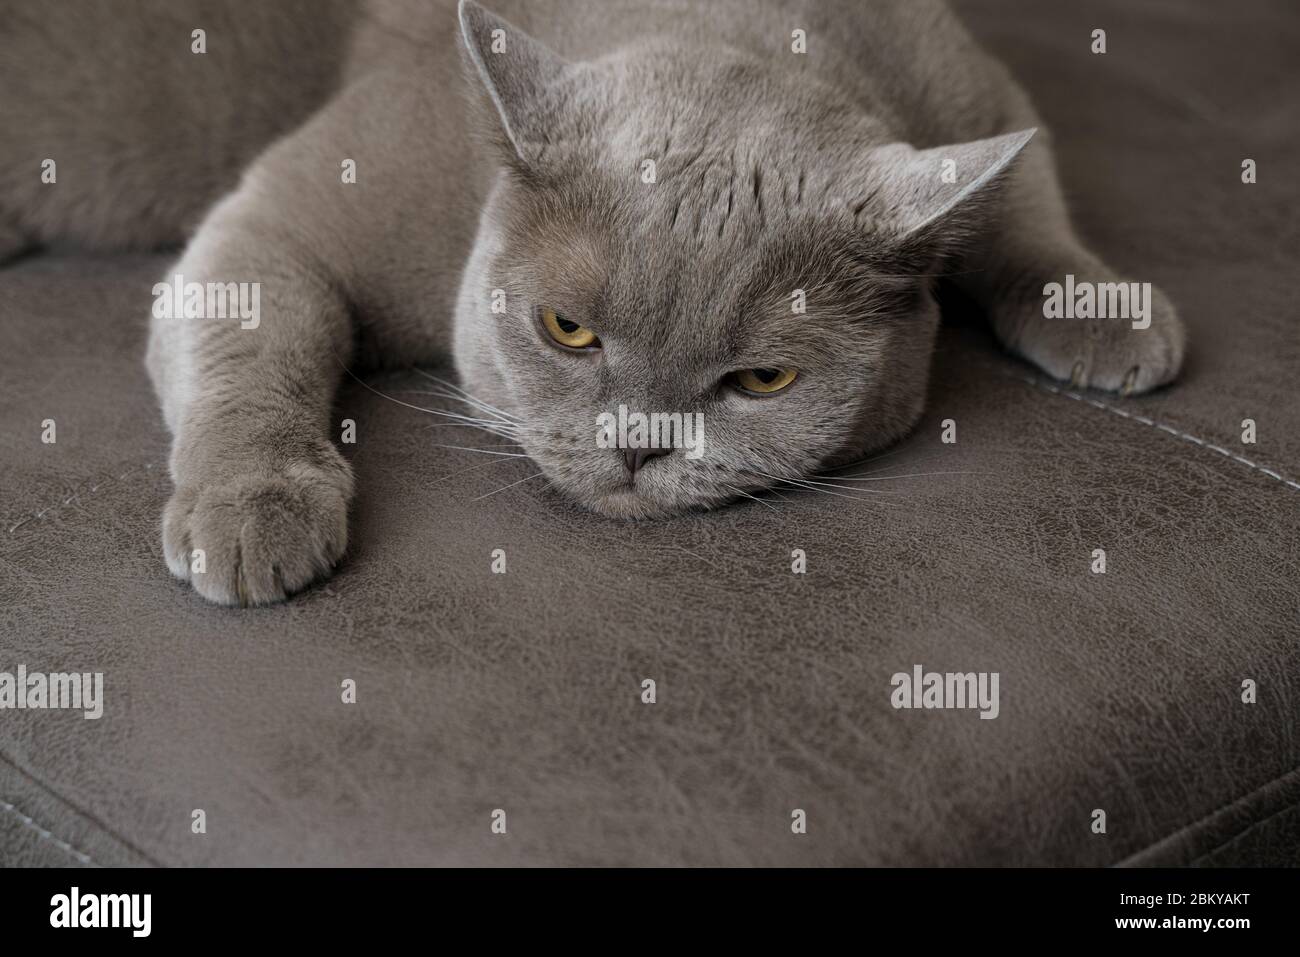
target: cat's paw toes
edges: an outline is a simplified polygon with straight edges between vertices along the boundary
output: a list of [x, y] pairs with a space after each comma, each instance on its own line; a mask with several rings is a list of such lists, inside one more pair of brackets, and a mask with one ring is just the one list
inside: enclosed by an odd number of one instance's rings
[[253, 474], [178, 489], [165, 510], [163, 525], [164, 554], [171, 573], [189, 582], [205, 599], [224, 605], [246, 606], [276, 603], [329, 573], [347, 545], [347, 510], [352, 482], [344, 464], [341, 471], [302, 463], [273, 474]]
[[1173, 381], [1181, 369], [1185, 348], [1185, 330], [1175, 308], [1158, 288], [1152, 287], [1148, 320], [1121, 318], [1095, 319], [1049, 318], [1037, 313], [1019, 324], [1018, 334], [1006, 345], [1051, 376], [1076, 388], [1092, 388], [1126, 395], [1143, 393]]

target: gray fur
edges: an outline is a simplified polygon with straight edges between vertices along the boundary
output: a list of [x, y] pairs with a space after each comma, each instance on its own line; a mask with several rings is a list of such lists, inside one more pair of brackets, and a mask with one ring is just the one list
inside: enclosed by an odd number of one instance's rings
[[[316, 114], [266, 150], [207, 215], [174, 271], [189, 279], [262, 282], [262, 323], [253, 331], [222, 321], [154, 319], [148, 361], [175, 442], [170, 466], [178, 489], [163, 522], [168, 566], [212, 601], [274, 602], [323, 574], [344, 553], [352, 476], [331, 441], [330, 406], [342, 366], [415, 365], [453, 352], [464, 388], [497, 411], [554, 484], [583, 505], [613, 516], [639, 518], [723, 504], [735, 495], [856, 458], [902, 438], [921, 415], [938, 316], [930, 276], [950, 272], [984, 306], [1001, 341], [1054, 376], [1108, 390], [1143, 391], [1172, 380], [1182, 360], [1182, 326], [1162, 296], [1148, 331], [1118, 321], [1044, 320], [1041, 287], [1064, 276], [1118, 281], [1072, 232], [1055, 177], [1048, 136], [1024, 94], [937, 0], [711, 0], [499, 0], [497, 15], [453, 0], [376, 0], [355, 11], [340, 2], [317, 25], [317, 48], [349, 47], [331, 71], [293, 41], [303, 17], [267, 24], [260, 42], [313, 63], [304, 80], [243, 93], [254, 116]], [[85, 182], [62, 177], [56, 194], [9, 182], [0, 194], [0, 234], [128, 247], [174, 241], [194, 206], [214, 202], [273, 123], [261, 124], [205, 177], [132, 181], [131, 194], [167, 215], [135, 217], [102, 200], [128, 191], [101, 178], [136, 161], [150, 173], [165, 130], [145, 130], [128, 105], [129, 118], [86, 117], [81, 141], [97, 143], [66, 154], [96, 170]], [[677, 453], [651, 460], [631, 482], [619, 451], [595, 447], [595, 417], [622, 404], [647, 411], [704, 412], [709, 452], [694, 462]], [[549, 346], [532, 316], [543, 303], [600, 334], [602, 350], [574, 355]], [[732, 370], [790, 365], [801, 374], [786, 392], [748, 398], [720, 384]], [[38, 169], [45, 139], [23, 135], [4, 143], [4, 169]], [[185, 130], [232, 117], [219, 106], [191, 101], [175, 117]], [[171, 87], [189, 90], [199, 64], [180, 58]], [[177, 15], [179, 34], [148, 42], [188, 46], [189, 18]], [[358, 183], [340, 184], [342, 159], [357, 160]], [[190, 575], [190, 549], [206, 550], [207, 571]], [[807, 30], [808, 54], [790, 52], [793, 29]], [[793, 290], [807, 291], [807, 315], [791, 314]], [[956, 160], [957, 183], [939, 178], [942, 160]], [[506, 313], [491, 311], [493, 289], [506, 291]], [[7, 128], [17, 107], [7, 92], [0, 101]], [[658, 166], [654, 185], [640, 180], [645, 159]], [[504, 30], [506, 52], [492, 53], [492, 30]], [[44, 122], [38, 110], [22, 118], [33, 130]]]

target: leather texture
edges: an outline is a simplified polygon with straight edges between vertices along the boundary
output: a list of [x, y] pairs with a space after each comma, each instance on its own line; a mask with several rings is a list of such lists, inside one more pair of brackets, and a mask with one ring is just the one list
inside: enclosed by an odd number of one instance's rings
[[[927, 416], [910, 440], [858, 471], [874, 478], [857, 497], [799, 492], [660, 523], [624, 525], [581, 512], [533, 480], [531, 464], [435, 447], [493, 443], [349, 386], [337, 414], [357, 421], [352, 545], [334, 578], [280, 607], [239, 612], [211, 606], [165, 572], [158, 521], [168, 494], [167, 439], [141, 361], [152, 283], [167, 269], [166, 257], [34, 256], [0, 271], [0, 669], [104, 671], [106, 712], [98, 722], [60, 711], [0, 711], [0, 861], [12, 865], [728, 865], [1295, 864], [1300, 862], [1300, 331], [1292, 283], [1298, 267], [1299, 18], [1290, 2], [1142, 4], [982, 0], [957, 4], [964, 19], [1026, 84], [1054, 130], [1063, 177], [1084, 236], [1109, 260], [1165, 288], [1190, 325], [1191, 357], [1178, 386], [1137, 400], [1071, 392], [1002, 354], [959, 304], [940, 340]], [[998, 671], [1001, 715], [893, 709], [890, 677], [919, 663], [931, 671]], [[421, 381], [398, 372], [367, 379], [387, 393]], [[1091, 30], [1107, 28], [1109, 53], [1089, 53]], [[1258, 184], [1240, 182], [1242, 159], [1258, 161]], [[41, 420], [57, 420], [57, 444], [41, 444]], [[1258, 443], [1242, 445], [1242, 419], [1257, 421]], [[791, 573], [791, 550], [807, 552], [807, 574]], [[791, 833], [794, 808], [807, 811], [807, 834]], [[956, 420], [956, 445], [939, 441], [944, 419]], [[507, 812], [507, 834], [491, 833], [493, 809]], [[1241, 702], [1242, 680], [1257, 682], [1258, 703]], [[656, 680], [657, 703], [640, 702], [644, 678]], [[1094, 548], [1107, 551], [1106, 574], [1091, 573]], [[206, 811], [207, 833], [191, 833], [192, 810]], [[492, 550], [505, 550], [507, 573], [491, 573]], [[341, 702], [343, 680], [356, 681], [357, 703]], [[1092, 832], [1093, 810], [1106, 811], [1106, 834]]]

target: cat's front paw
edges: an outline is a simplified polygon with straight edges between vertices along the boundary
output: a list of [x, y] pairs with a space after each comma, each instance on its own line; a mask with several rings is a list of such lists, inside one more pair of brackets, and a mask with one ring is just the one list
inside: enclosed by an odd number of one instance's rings
[[1003, 304], [994, 312], [994, 327], [1007, 348], [1029, 360], [1051, 376], [1080, 388], [1093, 388], [1127, 395], [1146, 392], [1173, 381], [1181, 369], [1185, 348], [1185, 330], [1175, 308], [1159, 289], [1152, 284], [1141, 316], [1131, 307], [1115, 318], [1079, 318], [1073, 301], [1062, 302], [1059, 309], [1046, 308], [1049, 297]]
[[277, 471], [230, 475], [179, 487], [165, 510], [163, 525], [164, 550], [168, 567], [175, 576], [188, 581], [206, 599], [224, 605], [248, 606], [274, 603], [328, 575], [347, 545], [347, 511], [352, 489], [351, 471], [341, 457], [323, 466], [307, 462], [295, 463]]

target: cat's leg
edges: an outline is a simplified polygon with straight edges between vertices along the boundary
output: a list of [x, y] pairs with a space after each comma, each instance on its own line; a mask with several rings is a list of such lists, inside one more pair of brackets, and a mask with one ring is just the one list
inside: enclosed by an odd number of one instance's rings
[[169, 464], [176, 489], [163, 518], [163, 543], [168, 568], [210, 600], [223, 604], [250, 605], [278, 601], [328, 572], [347, 546], [347, 512], [353, 486], [350, 468], [331, 441], [328, 422], [334, 392], [351, 345], [349, 309], [330, 269], [278, 215], [268, 197], [247, 184], [215, 209], [165, 282], [181, 276], [184, 283], [256, 283], [255, 318], [167, 318], [154, 307], [148, 361], [174, 441]]
[[1157, 287], [1150, 285], [1149, 326], [1139, 329], [1127, 318], [1049, 318], [1045, 313], [1045, 287], [1051, 283], [1066, 284], [1066, 276], [1073, 276], [1075, 284], [1131, 282], [1141, 277], [1124, 276], [1086, 249], [1072, 228], [1056, 174], [1048, 132], [1040, 126], [1002, 190], [998, 222], [983, 243], [968, 256], [963, 268], [969, 271], [959, 283], [984, 306], [996, 335], [1007, 349], [1022, 356], [1055, 378], [1079, 386], [1126, 393], [1145, 392], [1175, 379], [1184, 355], [1185, 331], [1173, 305]]

